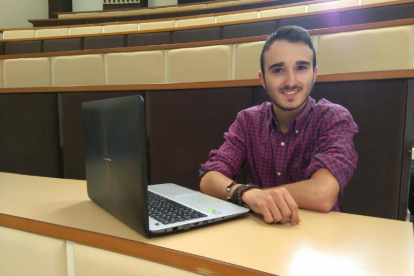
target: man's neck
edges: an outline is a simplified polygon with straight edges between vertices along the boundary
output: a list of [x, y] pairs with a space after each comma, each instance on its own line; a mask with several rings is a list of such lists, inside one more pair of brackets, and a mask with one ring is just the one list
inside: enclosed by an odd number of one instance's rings
[[286, 133], [291, 122], [295, 120], [301, 113], [306, 106], [306, 104], [305, 104], [299, 108], [294, 110], [283, 110], [278, 107], [274, 104], [272, 102], [272, 105], [273, 113], [279, 125], [280, 130], [284, 133]]

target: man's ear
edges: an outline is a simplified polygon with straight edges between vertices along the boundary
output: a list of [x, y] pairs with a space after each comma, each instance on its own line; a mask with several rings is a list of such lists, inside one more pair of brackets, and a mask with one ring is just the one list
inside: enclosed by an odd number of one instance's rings
[[264, 78], [263, 74], [261, 73], [263, 72], [259, 72], [258, 76], [259, 74], [259, 80], [263, 88], [266, 89]]
[[314, 74], [313, 77], [313, 85], [316, 81], [318, 72], [318, 66], [315, 66], [313, 74]]

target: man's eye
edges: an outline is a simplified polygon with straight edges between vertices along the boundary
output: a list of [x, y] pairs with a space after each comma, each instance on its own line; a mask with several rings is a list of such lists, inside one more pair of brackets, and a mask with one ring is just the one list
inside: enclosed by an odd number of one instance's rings
[[272, 71], [277, 74], [279, 73], [282, 73], [284, 71], [280, 68], [276, 68]]
[[302, 70], [306, 70], [307, 68], [307, 66], [299, 66], [298, 65], [297, 70], [301, 71]]

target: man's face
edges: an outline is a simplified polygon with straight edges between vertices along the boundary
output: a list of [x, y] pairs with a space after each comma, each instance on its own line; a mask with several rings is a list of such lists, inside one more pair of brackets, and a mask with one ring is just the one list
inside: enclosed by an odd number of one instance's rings
[[317, 66], [314, 71], [312, 66], [313, 60], [313, 52], [305, 43], [292, 43], [285, 40], [276, 40], [264, 54], [264, 66], [265, 78], [260, 71], [259, 76], [262, 85], [266, 90], [268, 95], [273, 103], [273, 108], [276, 113], [297, 111], [301, 112], [305, 105], [313, 87], [313, 84], [316, 79], [317, 73]]

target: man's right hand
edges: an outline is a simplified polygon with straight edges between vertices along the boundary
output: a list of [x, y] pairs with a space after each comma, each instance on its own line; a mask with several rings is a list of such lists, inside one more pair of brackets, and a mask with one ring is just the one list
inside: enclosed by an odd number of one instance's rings
[[294, 225], [299, 224], [300, 220], [298, 213], [298, 205], [292, 197], [286, 188], [282, 187], [280, 188], [273, 188], [264, 190], [256, 189], [251, 189], [245, 192], [242, 197], [243, 202], [244, 202], [250, 207], [253, 212], [263, 215], [264, 221], [267, 223], [278, 223], [285, 224], [290, 221], [291, 224]]

